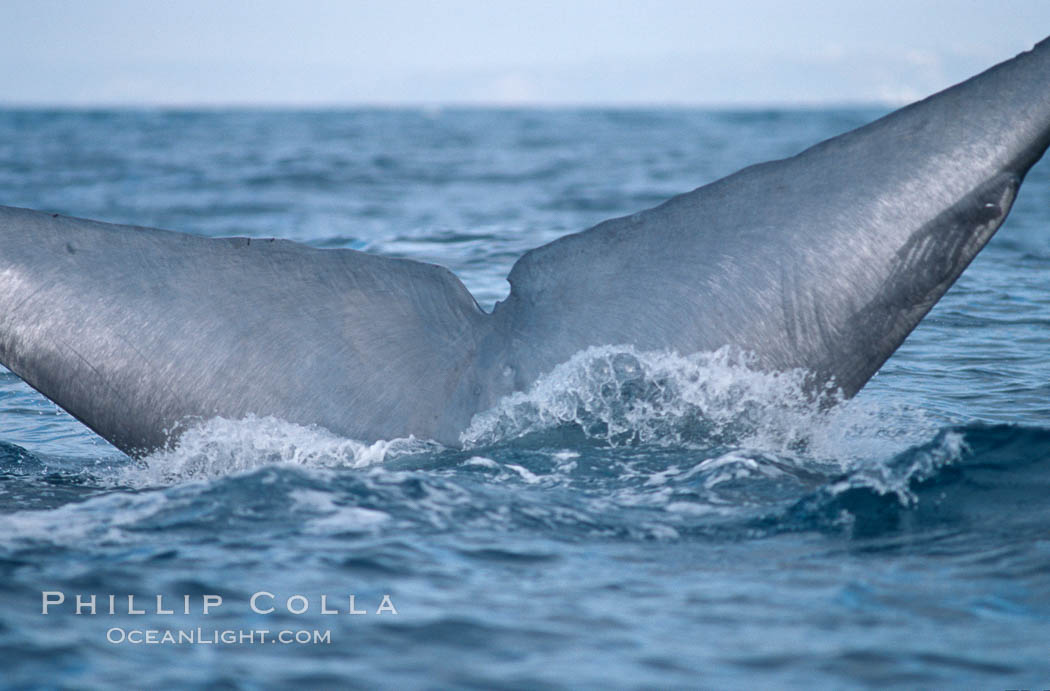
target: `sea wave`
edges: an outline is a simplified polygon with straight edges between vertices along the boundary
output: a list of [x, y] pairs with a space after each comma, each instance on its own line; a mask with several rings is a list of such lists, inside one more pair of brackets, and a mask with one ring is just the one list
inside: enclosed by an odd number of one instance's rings
[[[315, 457], [297, 448], [279, 462], [215, 475], [224, 466], [168, 471], [118, 467], [110, 477], [98, 466], [86, 474], [60, 473], [20, 448], [5, 444], [0, 455], [0, 474], [49, 487], [58, 504], [20, 508], [0, 515], [0, 548], [4, 551], [36, 545], [122, 549], [151, 540], [149, 533], [209, 534], [243, 524], [245, 529], [279, 531], [290, 522], [307, 527], [310, 534], [336, 540], [348, 534], [459, 533], [470, 528], [506, 533], [611, 540], [713, 540], [734, 542], [800, 532], [837, 533], [853, 539], [908, 537], [939, 531], [951, 532], [976, 520], [1017, 537], [1046, 523], [1050, 510], [1050, 428], [974, 425], [941, 428], [934, 436], [895, 455], [842, 472], [833, 467], [736, 448], [718, 452], [684, 454], [655, 447], [626, 448], [534, 449], [506, 446], [480, 453], [444, 449], [378, 462], [391, 449], [335, 444], [327, 455], [313, 438]], [[208, 440], [208, 463], [231, 457], [231, 446], [216, 452], [217, 440]], [[149, 486], [111, 487], [112, 480], [130, 478]], [[181, 474], [179, 483], [157, 482]]]
[[787, 511], [769, 516], [764, 523], [775, 530], [843, 530], [853, 537], [864, 538], [943, 527], [957, 528], [961, 525], [984, 521], [1005, 532], [1044, 524], [1050, 513], [1050, 428], [1008, 425], [973, 424], [943, 428], [929, 441], [909, 448], [879, 464], [873, 464], [828, 481], [817, 490], [794, 503]]

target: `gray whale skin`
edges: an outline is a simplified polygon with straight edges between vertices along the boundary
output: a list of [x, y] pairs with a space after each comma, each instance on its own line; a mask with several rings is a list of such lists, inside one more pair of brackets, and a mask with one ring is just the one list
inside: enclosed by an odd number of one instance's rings
[[759, 367], [773, 371], [806, 368], [817, 386], [831, 382], [849, 396], [860, 389], [958, 277], [1005, 219], [1023, 178], [1050, 143], [1050, 40], [945, 91], [783, 160], [756, 165], [637, 214], [608, 221], [525, 253], [510, 272], [510, 296], [486, 314], [452, 272], [438, 266], [344, 250], [319, 250], [282, 240], [215, 239], [161, 230], [116, 225], [0, 206], [0, 362], [121, 450], [137, 456], [173, 443], [190, 422], [204, 418], [270, 415], [366, 441], [413, 435], [455, 445], [472, 417], [588, 346], [608, 344], [688, 354], [728, 346], [752, 352]]

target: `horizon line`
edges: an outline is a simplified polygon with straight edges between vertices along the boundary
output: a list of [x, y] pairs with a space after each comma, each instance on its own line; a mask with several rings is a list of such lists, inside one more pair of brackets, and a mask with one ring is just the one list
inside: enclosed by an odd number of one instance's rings
[[849, 110], [898, 108], [914, 101], [864, 100], [847, 100], [724, 101], [698, 102], [673, 101], [539, 102], [468, 101], [431, 102], [427, 101], [369, 101], [265, 102], [243, 101], [217, 102], [143, 102], [101, 101], [96, 103], [36, 101], [0, 101], [0, 110], [15, 111], [50, 110], [55, 111], [271, 111], [410, 110], [439, 113], [446, 110], [530, 110], [534, 111], [639, 110], [699, 110], [720, 111], [803, 110], [836, 109]]

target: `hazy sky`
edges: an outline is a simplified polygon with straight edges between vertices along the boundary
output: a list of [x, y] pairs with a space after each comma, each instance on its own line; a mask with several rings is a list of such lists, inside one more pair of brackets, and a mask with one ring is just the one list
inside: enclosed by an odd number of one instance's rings
[[115, 105], [184, 105], [523, 104], [686, 104], [707, 105], [899, 102], [923, 96], [1019, 52], [1050, 33], [1050, 0], [831, 0], [827, 2], [659, 0], [632, 1], [564, 0], [558, 2], [385, 0], [373, 2], [284, 1], [0, 0], [0, 104]]

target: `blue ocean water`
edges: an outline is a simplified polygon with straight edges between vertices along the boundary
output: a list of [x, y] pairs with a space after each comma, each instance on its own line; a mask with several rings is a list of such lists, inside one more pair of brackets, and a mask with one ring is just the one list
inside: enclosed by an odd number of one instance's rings
[[[343, 686], [366, 688], [1045, 687], [1050, 683], [1050, 169], [1045, 160], [1031, 171], [1008, 221], [947, 295], [856, 399], [825, 410], [807, 403], [793, 378], [760, 374], [722, 352], [684, 356], [605, 348], [580, 354], [527, 392], [476, 418], [459, 451], [417, 439], [368, 445], [273, 419], [212, 420], [185, 436], [178, 448], [136, 462], [124, 456], [7, 372], [0, 369], [0, 652], [2, 684], [10, 687], [205, 686], [236, 688]], [[755, 162], [782, 157], [879, 116], [878, 110], [747, 111], [599, 110], [119, 111], [0, 111], [0, 204], [220, 236], [276, 237], [436, 262], [452, 268], [485, 307], [507, 295], [506, 274], [523, 251], [605, 219], [638, 211]], [[95, 596], [96, 612], [76, 614], [75, 596]], [[42, 596], [63, 601], [42, 614]]]

